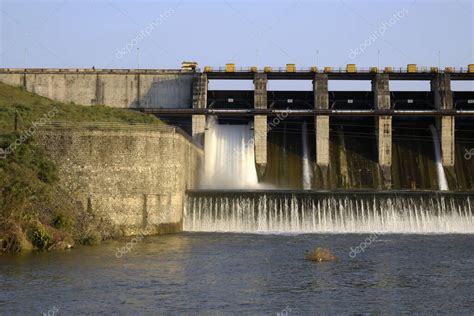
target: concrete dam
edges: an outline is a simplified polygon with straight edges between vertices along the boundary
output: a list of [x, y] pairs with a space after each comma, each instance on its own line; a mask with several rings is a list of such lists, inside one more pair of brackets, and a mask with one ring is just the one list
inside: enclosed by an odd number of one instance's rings
[[[452, 81], [474, 81], [474, 67], [438, 69], [409, 65], [405, 68], [359, 68], [352, 64], [342, 68], [298, 68], [292, 63], [283, 68], [236, 68], [232, 63], [222, 67], [206, 67], [201, 71], [194, 66], [171, 70], [141, 69], [120, 70], [108, 69], [0, 69], [0, 82], [22, 86], [27, 90], [55, 100], [86, 105], [105, 105], [138, 111], [157, 116], [172, 126], [169, 131], [137, 134], [132, 130], [120, 133], [116, 146], [104, 156], [76, 155], [82, 146], [97, 147], [96, 142], [107, 144], [101, 137], [117, 137], [104, 131], [67, 134], [73, 145], [49, 146], [67, 141], [55, 132], [44, 133], [41, 137], [45, 147], [59, 164], [68, 186], [96, 211], [108, 215], [126, 235], [135, 234], [148, 225], [156, 225], [155, 233], [181, 231], [283, 232], [300, 233], [337, 232], [474, 233], [474, 91], [457, 91], [452, 89]], [[271, 90], [268, 83], [274, 80], [295, 80], [312, 82], [312, 91]], [[253, 90], [209, 90], [210, 81], [246, 80], [253, 83]], [[363, 81], [371, 83], [368, 91], [330, 90], [330, 81]], [[424, 82], [430, 86], [428, 91], [390, 90], [390, 82]], [[90, 174], [83, 171], [86, 164]], [[69, 160], [63, 160], [65, 151]]]

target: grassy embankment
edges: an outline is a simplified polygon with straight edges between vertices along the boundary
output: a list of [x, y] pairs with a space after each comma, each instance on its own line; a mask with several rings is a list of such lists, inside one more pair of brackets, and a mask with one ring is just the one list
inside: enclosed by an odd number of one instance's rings
[[[0, 252], [17, 252], [31, 249], [46, 250], [57, 248], [66, 248], [76, 243], [93, 244], [109, 237], [93, 215], [76, 203], [64, 190], [60, 185], [56, 166], [48, 157], [43, 150], [35, 145], [34, 131], [29, 138], [24, 136], [26, 131], [46, 117], [49, 121], [123, 123], [127, 124], [140, 123], [154, 125], [164, 124], [155, 117], [123, 109], [118, 109], [101, 106], [85, 106], [61, 103], [27, 92], [20, 88], [10, 86], [0, 83]], [[6, 149], [16, 141], [18, 145], [13, 152], [7, 154]], [[15, 112], [18, 118], [17, 130], [15, 133]]]

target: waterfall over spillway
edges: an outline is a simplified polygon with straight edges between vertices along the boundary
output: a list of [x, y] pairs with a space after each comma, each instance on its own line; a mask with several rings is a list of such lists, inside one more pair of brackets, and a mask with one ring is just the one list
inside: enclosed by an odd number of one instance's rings
[[225, 188], [231, 189], [254, 188], [259, 187], [255, 163], [253, 133], [250, 125], [220, 125], [214, 119], [210, 119], [205, 134], [205, 141], [204, 148], [205, 152], [204, 161], [204, 171], [201, 184], [201, 188], [216, 188], [220, 189]]
[[191, 195], [187, 197], [184, 222], [184, 230], [189, 231], [266, 233], [273, 232], [296, 233], [367, 233], [372, 232], [385, 233], [474, 233], [473, 203], [474, 197], [467, 195], [445, 194], [405, 194], [400, 196], [392, 194], [285, 194], [251, 193], [243, 194], [229, 193], [219, 194]]
[[303, 161], [302, 165], [303, 175], [303, 187], [306, 191], [307, 190], [311, 189], [312, 185], [311, 186], [312, 173], [309, 154], [308, 140], [307, 129], [307, 124], [305, 121], [302, 126], [302, 140], [303, 158], [302, 156]]
[[436, 166], [437, 174], [438, 178], [439, 190], [445, 191], [449, 190], [449, 189], [444, 169], [442, 163], [442, 156], [440, 146], [440, 142], [438, 134], [438, 132], [434, 126], [430, 124], [430, 129], [433, 136], [434, 151], [435, 151]]

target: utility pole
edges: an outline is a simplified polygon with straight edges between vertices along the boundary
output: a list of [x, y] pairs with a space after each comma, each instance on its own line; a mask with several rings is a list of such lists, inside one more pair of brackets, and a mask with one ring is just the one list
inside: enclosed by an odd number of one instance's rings
[[380, 50], [378, 50], [377, 65], [378, 70], [380, 67]]
[[28, 66], [28, 52], [27, 48], [25, 48], [24, 55], [24, 68], [27, 68]]
[[140, 69], [140, 60], [139, 47], [137, 47], [137, 69]]

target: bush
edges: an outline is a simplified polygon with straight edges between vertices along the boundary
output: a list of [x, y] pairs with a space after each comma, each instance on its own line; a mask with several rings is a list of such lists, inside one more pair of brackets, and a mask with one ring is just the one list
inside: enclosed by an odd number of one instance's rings
[[66, 215], [62, 213], [57, 213], [53, 218], [51, 223], [54, 228], [59, 229], [70, 228], [74, 226], [73, 220], [71, 219]]
[[31, 242], [26, 238], [23, 232], [20, 227], [14, 224], [8, 224], [4, 226], [4, 231], [0, 234], [4, 237], [0, 237], [0, 252], [7, 252], [14, 253], [33, 249]]
[[98, 232], [92, 231], [84, 238], [81, 240], [81, 244], [90, 246], [99, 244], [102, 240], [102, 238], [100, 234]]
[[35, 248], [41, 251], [48, 250], [49, 246], [53, 243], [53, 239], [41, 224], [39, 224], [33, 228], [31, 234], [31, 238], [30, 238], [32, 243]]

